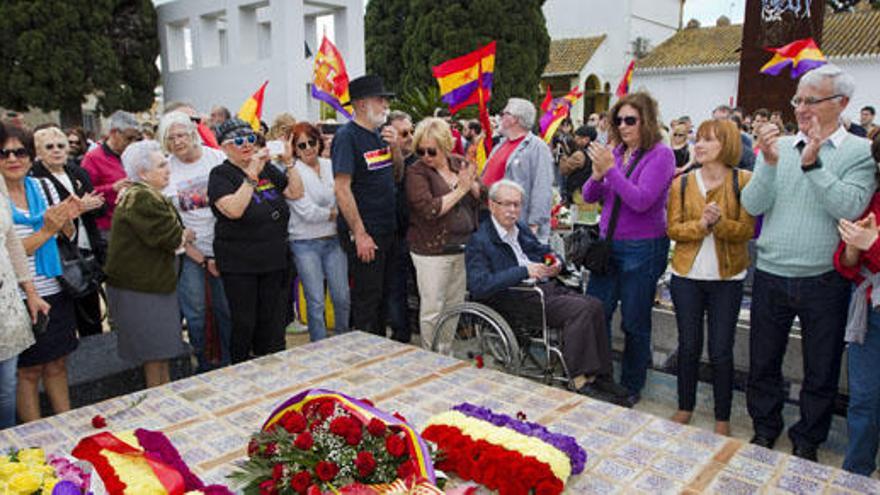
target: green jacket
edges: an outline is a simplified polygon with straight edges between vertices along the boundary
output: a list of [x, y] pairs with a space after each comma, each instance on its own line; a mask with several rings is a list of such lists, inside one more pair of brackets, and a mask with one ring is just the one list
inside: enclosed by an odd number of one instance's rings
[[149, 293], [171, 293], [176, 289], [175, 250], [181, 245], [183, 228], [177, 212], [171, 202], [150, 186], [136, 182], [120, 196], [113, 217], [106, 266], [107, 283], [114, 287]]

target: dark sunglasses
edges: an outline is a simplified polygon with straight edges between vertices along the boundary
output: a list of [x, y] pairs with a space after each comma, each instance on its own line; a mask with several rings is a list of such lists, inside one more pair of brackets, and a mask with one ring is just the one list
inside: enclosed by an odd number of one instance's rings
[[257, 138], [255, 134], [249, 134], [246, 136], [237, 136], [231, 139], [225, 141], [224, 143], [228, 143], [230, 142], [237, 147], [242, 147], [246, 142], [252, 145], [256, 143]]
[[308, 148], [312, 148], [317, 146], [317, 141], [312, 139], [310, 139], [305, 142], [303, 142], [297, 143], [297, 148], [304, 151]]
[[63, 143], [49, 143], [45, 145], [45, 149], [50, 151], [55, 149], [64, 150], [67, 148], [67, 145]]
[[417, 155], [420, 156], [425, 156], [426, 154], [431, 157], [436, 157], [438, 153], [437, 149], [435, 148], [421, 148], [421, 147], [416, 150]]
[[191, 122], [192, 122], [198, 125], [199, 124], [201, 123], [202, 119], [199, 117], [190, 117]]
[[20, 148], [8, 149], [4, 148], [0, 150], [0, 158], [7, 159], [11, 158], [13, 155], [20, 159], [30, 156], [26, 148]]
[[404, 130], [399, 132], [399, 136], [402, 138], [406, 138], [410, 136], [411, 132], [412, 131], [406, 130]]
[[634, 116], [628, 116], [624, 117], [614, 117], [613, 122], [614, 126], [619, 127], [623, 122], [628, 126], [635, 126], [638, 122], [638, 118]]

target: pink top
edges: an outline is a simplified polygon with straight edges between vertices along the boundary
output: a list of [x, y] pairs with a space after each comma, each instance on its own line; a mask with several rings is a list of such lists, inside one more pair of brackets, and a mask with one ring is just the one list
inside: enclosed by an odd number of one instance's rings
[[120, 157], [109, 148], [106, 143], [102, 143], [86, 154], [83, 158], [81, 165], [90, 176], [95, 191], [103, 194], [106, 204], [105, 214], [95, 219], [98, 230], [109, 231], [111, 227], [112, 217], [115, 207], [118, 193], [112, 189], [113, 184], [121, 179], [125, 179], [127, 175], [122, 165]]

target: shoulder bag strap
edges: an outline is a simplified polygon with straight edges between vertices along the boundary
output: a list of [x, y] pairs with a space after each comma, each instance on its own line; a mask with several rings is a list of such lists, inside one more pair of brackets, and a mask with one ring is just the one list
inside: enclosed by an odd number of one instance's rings
[[[612, 242], [618, 219], [621, 202], [619, 195], [615, 194], [615, 197], [606, 235], [606, 239]], [[626, 177], [629, 178], [632, 174], [643, 156], [643, 152], [640, 150], [638, 155], [631, 165], [626, 173]]]
[[685, 193], [688, 181], [687, 176], [688, 178], [688, 173], [686, 173], [681, 176], [680, 183], [680, 220], [683, 224], [684, 220], [685, 200]]

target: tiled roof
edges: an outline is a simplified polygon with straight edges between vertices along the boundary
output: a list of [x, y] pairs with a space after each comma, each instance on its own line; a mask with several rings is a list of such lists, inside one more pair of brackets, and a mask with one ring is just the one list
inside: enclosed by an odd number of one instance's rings
[[[636, 69], [655, 69], [690, 66], [739, 64], [742, 33], [742, 25], [687, 29], [680, 31], [657, 47], [648, 55], [636, 63]], [[880, 10], [825, 15], [822, 51], [827, 57], [840, 57], [870, 55], [880, 55]]]
[[551, 42], [548, 63], [544, 70], [544, 76], [574, 75], [579, 73], [605, 39], [606, 35], [586, 38], [576, 38], [553, 40]]

